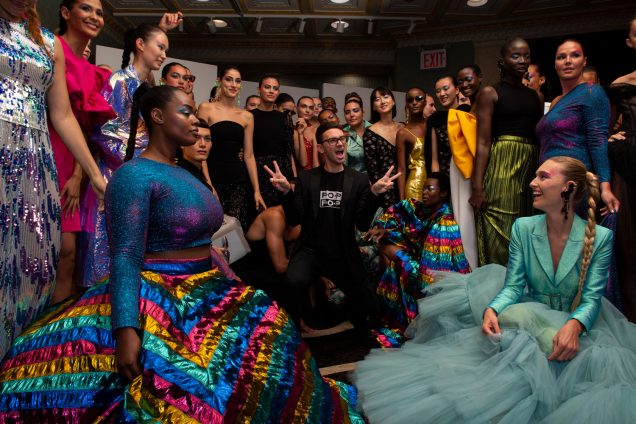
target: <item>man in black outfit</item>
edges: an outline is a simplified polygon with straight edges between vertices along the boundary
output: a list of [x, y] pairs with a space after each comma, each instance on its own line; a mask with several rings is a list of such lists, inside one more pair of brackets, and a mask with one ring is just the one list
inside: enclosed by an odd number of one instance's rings
[[300, 172], [294, 191], [274, 161], [275, 172], [265, 166], [274, 187], [285, 194], [282, 205], [289, 225], [301, 224], [301, 234], [293, 250], [284, 283], [288, 298], [284, 306], [294, 320], [304, 328], [303, 313], [309, 309], [309, 287], [320, 276], [329, 277], [347, 295], [352, 312], [351, 322], [361, 334], [367, 334], [367, 317], [376, 318], [379, 313], [379, 304], [372, 286], [367, 277], [355, 238], [355, 228], [364, 231], [368, 229], [374, 214], [381, 203], [379, 196], [391, 189], [398, 174], [390, 177], [393, 167], [371, 187], [367, 175], [348, 168], [344, 166], [348, 138], [336, 124], [326, 124], [318, 127], [315, 135], [319, 152], [325, 157], [324, 166]]

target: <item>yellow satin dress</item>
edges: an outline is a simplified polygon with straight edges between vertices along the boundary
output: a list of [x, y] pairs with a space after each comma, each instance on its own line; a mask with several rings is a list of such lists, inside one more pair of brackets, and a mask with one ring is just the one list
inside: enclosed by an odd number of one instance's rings
[[414, 198], [418, 200], [422, 200], [422, 193], [425, 181], [427, 177], [426, 171], [424, 151], [424, 137], [417, 137], [412, 132], [405, 128], [410, 133], [417, 139], [410, 154], [408, 166], [409, 172], [405, 187], [405, 196], [407, 199]]

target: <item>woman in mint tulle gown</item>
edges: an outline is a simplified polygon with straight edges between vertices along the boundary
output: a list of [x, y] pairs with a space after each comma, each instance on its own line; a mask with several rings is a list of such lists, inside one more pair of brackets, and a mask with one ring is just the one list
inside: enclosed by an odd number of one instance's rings
[[[612, 233], [595, 224], [594, 212], [599, 193], [597, 179], [575, 158], [555, 157], [543, 162], [531, 184], [534, 207], [547, 213], [519, 219], [513, 225], [508, 266], [490, 265], [479, 268], [470, 274], [437, 273], [437, 283], [428, 289], [434, 293], [418, 302], [420, 314], [409, 329], [415, 338], [398, 350], [374, 350], [358, 367], [355, 382], [360, 392], [364, 411], [372, 423], [430, 422], [435, 423], [476, 422], [520, 423], [531, 422], [562, 423], [566, 422], [613, 423], [632, 422], [636, 412], [636, 327], [603, 297], [612, 251]], [[588, 196], [588, 222], [575, 215], [573, 208], [584, 195]]]

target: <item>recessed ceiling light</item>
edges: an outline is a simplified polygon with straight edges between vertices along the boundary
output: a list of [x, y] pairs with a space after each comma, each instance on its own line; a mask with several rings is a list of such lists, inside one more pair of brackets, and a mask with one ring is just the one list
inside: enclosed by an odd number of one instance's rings
[[489, 1], [487, 0], [467, 0], [467, 5], [470, 7], [479, 7], [484, 5]]
[[342, 4], [347, 3], [351, 0], [330, 0], [330, 2], [337, 4]]
[[213, 21], [216, 27], [219, 28], [224, 28], [228, 26], [227, 22], [223, 20], [219, 19], [213, 19]]

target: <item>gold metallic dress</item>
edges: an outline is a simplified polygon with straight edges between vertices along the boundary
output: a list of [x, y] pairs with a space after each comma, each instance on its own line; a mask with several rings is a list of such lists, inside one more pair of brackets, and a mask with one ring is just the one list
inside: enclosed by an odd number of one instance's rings
[[408, 199], [414, 198], [418, 200], [422, 200], [422, 192], [425, 181], [427, 177], [426, 171], [424, 149], [424, 138], [415, 136], [411, 131], [406, 128], [404, 129], [416, 138], [416, 142], [409, 156], [409, 162], [408, 166], [409, 170], [409, 174], [406, 182], [405, 191], [405, 197]]

